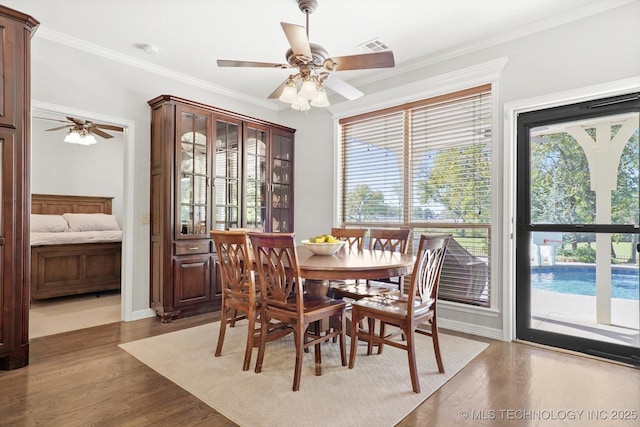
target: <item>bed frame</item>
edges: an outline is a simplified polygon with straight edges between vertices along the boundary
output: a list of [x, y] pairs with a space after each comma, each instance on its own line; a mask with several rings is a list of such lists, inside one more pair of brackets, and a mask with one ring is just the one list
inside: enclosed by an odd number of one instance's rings
[[[70, 295], [121, 289], [121, 242], [114, 243], [101, 243], [31, 246], [31, 299], [35, 300]], [[32, 194], [31, 214], [49, 214], [60, 215], [64, 213], [112, 213], [112, 197], [53, 195]]]

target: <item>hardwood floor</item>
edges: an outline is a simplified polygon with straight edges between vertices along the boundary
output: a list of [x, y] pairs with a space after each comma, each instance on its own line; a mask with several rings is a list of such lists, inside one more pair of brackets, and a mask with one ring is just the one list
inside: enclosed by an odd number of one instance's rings
[[[0, 371], [0, 426], [150, 426], [231, 426], [235, 424], [119, 348], [118, 344], [218, 320], [218, 313], [177, 320], [170, 324], [163, 324], [156, 319], [106, 325], [32, 340], [29, 366], [11, 371]], [[558, 425], [579, 426], [638, 425], [640, 406], [640, 370], [584, 357], [576, 356], [524, 344], [486, 340], [491, 345], [474, 360], [401, 422], [399, 426], [519, 426]], [[634, 418], [633, 420], [611, 420], [616, 416]]]

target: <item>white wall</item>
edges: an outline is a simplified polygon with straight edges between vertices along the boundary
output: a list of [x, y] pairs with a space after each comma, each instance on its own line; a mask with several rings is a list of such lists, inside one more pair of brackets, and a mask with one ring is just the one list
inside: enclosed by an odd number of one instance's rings
[[76, 195], [113, 197], [112, 211], [122, 229], [123, 213], [124, 141], [122, 132], [111, 132], [114, 138], [106, 139], [96, 136], [98, 143], [91, 146], [85, 146], [63, 142], [67, 129], [52, 131], [46, 130], [64, 125], [64, 123], [39, 119], [32, 119], [31, 180], [31, 193], [43, 194]]

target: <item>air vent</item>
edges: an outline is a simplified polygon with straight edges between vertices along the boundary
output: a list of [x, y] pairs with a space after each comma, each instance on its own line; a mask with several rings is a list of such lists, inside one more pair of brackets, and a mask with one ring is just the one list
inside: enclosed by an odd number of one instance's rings
[[388, 46], [379, 40], [377, 39], [373, 39], [369, 41], [357, 46], [367, 52], [378, 52], [383, 51], [388, 49]]

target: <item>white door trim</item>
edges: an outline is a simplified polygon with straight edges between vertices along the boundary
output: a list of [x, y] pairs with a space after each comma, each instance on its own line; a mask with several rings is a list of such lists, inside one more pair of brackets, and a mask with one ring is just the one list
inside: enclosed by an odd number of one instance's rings
[[132, 262], [134, 250], [134, 199], [135, 131], [135, 122], [131, 120], [54, 104], [32, 100], [32, 117], [39, 115], [36, 113], [49, 113], [85, 117], [100, 122], [107, 122], [124, 128], [124, 154], [123, 201], [122, 205], [123, 215], [123, 230], [121, 276], [121, 319], [125, 321], [137, 320], [133, 315], [133, 269]]

